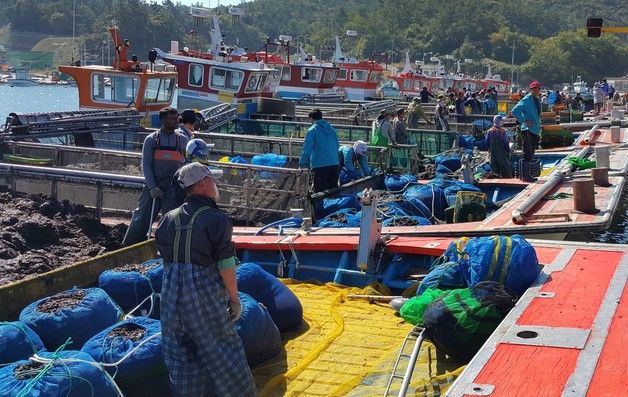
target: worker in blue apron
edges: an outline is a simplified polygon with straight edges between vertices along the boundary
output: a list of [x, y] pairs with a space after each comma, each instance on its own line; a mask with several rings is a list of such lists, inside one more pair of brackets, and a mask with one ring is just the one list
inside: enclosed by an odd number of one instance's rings
[[173, 396], [256, 396], [256, 388], [235, 323], [240, 316], [241, 310], [235, 272], [236, 261], [234, 245], [232, 241], [232, 225], [227, 214], [217, 207], [216, 201], [219, 194], [216, 182], [222, 175], [222, 171], [194, 161], [181, 168], [178, 179], [181, 186], [187, 192], [184, 204], [163, 216], [156, 232], [156, 243], [164, 262], [164, 270], [161, 300], [162, 343], [165, 363], [169, 372]]
[[172, 179], [177, 170], [184, 164], [184, 152], [189, 139], [183, 133], [175, 131], [179, 123], [178, 111], [173, 108], [164, 108], [159, 113], [161, 129], [150, 134], [144, 140], [142, 152], [142, 169], [145, 180], [144, 187], [139, 197], [137, 207], [133, 214], [132, 219], [123, 241], [123, 245], [131, 245], [147, 239], [151, 222], [159, 212], [165, 213], [175, 207], [171, 186]]

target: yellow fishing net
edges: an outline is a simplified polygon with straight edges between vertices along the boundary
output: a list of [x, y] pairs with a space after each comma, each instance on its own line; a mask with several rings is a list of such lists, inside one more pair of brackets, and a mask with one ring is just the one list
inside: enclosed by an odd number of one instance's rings
[[[370, 303], [365, 300], [347, 300], [347, 294], [363, 294], [364, 290], [329, 284], [324, 285], [286, 280], [282, 280], [299, 298], [304, 308], [304, 322], [300, 329], [282, 335], [285, 350], [279, 357], [253, 368], [253, 374], [261, 397], [270, 396], [382, 396], [384, 392], [401, 345], [412, 326], [395, 316], [387, 304]], [[424, 342], [408, 395], [425, 396], [438, 396], [443, 394], [461, 370], [461, 363], [436, 352], [432, 343]], [[391, 390], [398, 390], [401, 382], [395, 381]], [[401, 366], [401, 375], [406, 366]]]

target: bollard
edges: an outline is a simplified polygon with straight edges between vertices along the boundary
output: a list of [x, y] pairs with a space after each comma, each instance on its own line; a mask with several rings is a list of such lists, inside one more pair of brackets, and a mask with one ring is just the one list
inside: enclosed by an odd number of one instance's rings
[[614, 126], [610, 127], [610, 135], [611, 143], [620, 143], [621, 135], [621, 128], [618, 126]]
[[574, 199], [573, 201], [575, 210], [585, 213], [596, 213], [595, 203], [595, 199], [594, 186], [593, 179], [586, 178], [588, 179], [577, 179], [573, 181], [573, 195]]
[[609, 151], [609, 146], [597, 146], [594, 148], [595, 154], [595, 158], [596, 166], [599, 167], [603, 167], [610, 168]]
[[608, 174], [609, 168], [605, 167], [597, 167], [591, 169], [591, 175], [595, 185], [603, 187], [607, 187], [610, 186], [608, 178]]

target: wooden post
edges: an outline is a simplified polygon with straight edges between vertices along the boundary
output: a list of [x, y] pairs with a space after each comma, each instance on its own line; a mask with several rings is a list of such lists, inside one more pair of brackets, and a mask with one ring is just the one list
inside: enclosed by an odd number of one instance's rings
[[591, 175], [595, 185], [605, 187], [611, 186], [609, 185], [608, 174], [608, 170], [610, 170], [606, 167], [597, 167], [591, 169]]
[[596, 146], [594, 150], [595, 152], [596, 167], [601, 167], [610, 168], [609, 151], [609, 146]]
[[596, 213], [595, 202], [595, 196], [593, 179], [586, 178], [588, 179], [577, 179], [573, 181], [574, 207], [575, 210], [585, 213]]
[[621, 130], [619, 126], [612, 126], [611, 128], [610, 126], [611, 143], [620, 143], [621, 137]]

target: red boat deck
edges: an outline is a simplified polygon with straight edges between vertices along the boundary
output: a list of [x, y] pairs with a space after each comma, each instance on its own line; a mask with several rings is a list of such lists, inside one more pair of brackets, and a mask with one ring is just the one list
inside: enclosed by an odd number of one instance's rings
[[480, 396], [503, 397], [532, 396], [568, 396], [615, 397], [628, 395], [628, 357], [623, 349], [628, 341], [628, 291], [624, 291], [628, 273], [628, 250], [625, 245], [595, 245], [567, 243], [567, 248], [560, 251], [544, 269], [537, 283], [525, 293], [516, 306], [498, 328], [450, 389], [446, 396]]

